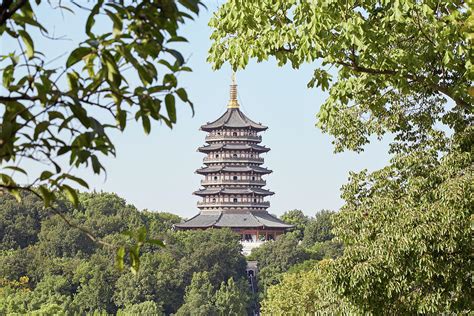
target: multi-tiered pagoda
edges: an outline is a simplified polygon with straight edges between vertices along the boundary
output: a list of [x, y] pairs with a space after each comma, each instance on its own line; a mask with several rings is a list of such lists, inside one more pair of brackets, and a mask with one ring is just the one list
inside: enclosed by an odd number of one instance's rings
[[174, 225], [178, 229], [199, 229], [228, 227], [241, 234], [242, 241], [261, 241], [272, 240], [292, 227], [266, 212], [270, 204], [265, 197], [275, 194], [264, 188], [266, 181], [262, 178], [273, 171], [263, 167], [264, 160], [260, 155], [267, 152], [271, 149], [261, 145], [261, 139], [260, 132], [265, 131], [267, 127], [253, 121], [241, 112], [237, 99], [237, 87], [233, 78], [230, 93], [230, 99], [227, 110], [223, 115], [213, 122], [203, 125], [200, 129], [207, 132], [206, 140], [207, 144], [197, 150], [207, 155], [204, 159], [205, 166], [195, 171], [205, 177], [201, 182], [203, 188], [193, 193], [203, 198], [197, 205], [201, 212], [184, 223]]

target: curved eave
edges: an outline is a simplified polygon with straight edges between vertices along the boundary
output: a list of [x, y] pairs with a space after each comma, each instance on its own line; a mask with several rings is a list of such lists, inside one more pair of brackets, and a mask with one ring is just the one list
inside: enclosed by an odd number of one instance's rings
[[248, 128], [259, 132], [264, 131], [268, 129], [268, 127], [266, 126], [261, 125], [261, 127], [254, 127], [250, 126], [238, 127], [229, 126], [225, 125], [216, 127], [208, 127], [208, 125], [202, 125], [200, 128], [200, 130], [207, 132], [211, 132], [215, 130], [218, 130], [224, 128], [235, 129], [239, 129]]
[[205, 228], [214, 227], [223, 227], [260, 228], [281, 229], [285, 230], [293, 228], [294, 226], [285, 223], [279, 219], [269, 214], [265, 211], [251, 211], [243, 213], [241, 212], [225, 212], [217, 211], [219, 212], [208, 214], [200, 213], [183, 223], [175, 224], [174, 226], [179, 229]]
[[227, 111], [216, 120], [208, 123], [201, 126], [201, 130], [207, 131], [211, 131], [223, 128], [238, 129], [248, 128], [259, 131], [265, 131], [268, 127], [255, 122], [246, 116], [241, 112], [239, 108], [228, 108]]
[[201, 168], [196, 170], [195, 172], [199, 174], [205, 174], [219, 172], [223, 171], [226, 172], [233, 172], [237, 173], [242, 172], [251, 172], [263, 174], [268, 174], [272, 173], [272, 170], [264, 169], [266, 168], [257, 167], [251, 168], [253, 167], [248, 167], [248, 166], [241, 169], [237, 167], [222, 166], [217, 168], [209, 167]]
[[267, 190], [263, 189], [259, 189], [249, 188], [241, 190], [237, 189], [228, 189], [225, 188], [216, 190], [208, 189], [204, 189], [193, 192], [194, 195], [203, 196], [220, 194], [229, 195], [238, 195], [253, 194], [263, 196], [269, 196], [274, 195], [274, 192]]
[[216, 146], [215, 145], [203, 146], [198, 148], [198, 151], [203, 153], [207, 153], [220, 150], [230, 150], [228, 151], [235, 150], [252, 150], [256, 152], [263, 153], [270, 151], [270, 148], [264, 147], [265, 146], [253, 145], [245, 145], [235, 146], [227, 144], [220, 144]]

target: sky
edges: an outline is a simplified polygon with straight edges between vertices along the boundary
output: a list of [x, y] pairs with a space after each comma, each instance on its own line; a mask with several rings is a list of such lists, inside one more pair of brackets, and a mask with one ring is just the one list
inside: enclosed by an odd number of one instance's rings
[[[266, 177], [268, 189], [276, 193], [267, 199], [272, 203], [269, 212], [280, 215], [289, 210], [298, 209], [311, 216], [321, 209], [338, 210], [343, 204], [339, 189], [348, 180], [349, 171], [376, 170], [388, 164], [388, 141], [374, 141], [360, 154], [349, 152], [334, 154], [331, 137], [315, 127], [317, 113], [328, 94], [316, 88], [308, 90], [307, 86], [316, 65], [308, 64], [294, 71], [290, 66], [278, 67], [274, 60], [261, 63], [251, 62], [246, 69], [237, 73], [238, 94], [241, 109], [248, 117], [269, 127], [263, 134], [262, 145], [272, 148], [270, 152], [264, 155], [266, 167], [274, 171]], [[107, 176], [95, 176], [83, 170], [75, 173], [87, 180], [92, 190], [114, 192], [140, 209], [171, 212], [186, 218], [198, 213], [196, 202], [201, 199], [191, 193], [199, 189], [201, 176], [194, 172], [203, 165], [204, 154], [195, 151], [204, 144], [205, 133], [199, 130], [200, 125], [216, 119], [225, 112], [229, 94], [231, 71], [228, 65], [215, 72], [206, 59], [211, 42], [209, 38], [212, 30], [206, 24], [221, 1], [209, 1], [196, 20], [188, 22], [183, 26], [182, 34], [190, 42], [179, 46], [193, 72], [180, 74], [179, 83], [184, 87], [195, 106], [196, 112], [194, 116], [187, 105], [179, 103], [177, 124], [172, 130], [159, 123], [152, 124], [152, 132], [148, 135], [144, 134], [140, 123], [130, 124], [124, 133], [114, 133], [112, 139], [116, 146], [117, 157], [105, 158], [103, 162], [107, 170]], [[48, 16], [48, 24], [58, 36], [65, 35], [72, 40], [56, 41], [54, 45], [42, 43], [39, 38], [36, 44], [49, 59], [59, 56], [65, 51], [71, 51], [78, 42], [85, 37], [83, 28], [84, 16], [80, 14], [73, 16], [50, 15], [46, 9], [37, 13], [41, 16]], [[8, 41], [1, 41], [0, 48], [2, 53], [10, 49]]]

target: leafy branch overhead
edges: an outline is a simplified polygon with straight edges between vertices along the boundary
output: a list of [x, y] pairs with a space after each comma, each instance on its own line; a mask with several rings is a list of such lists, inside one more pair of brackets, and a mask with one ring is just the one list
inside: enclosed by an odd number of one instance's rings
[[[390, 1], [325, 1], [270, 0], [252, 1], [231, 0], [222, 5], [210, 22], [213, 32], [211, 37], [213, 41], [208, 58], [218, 70], [227, 61], [234, 68], [245, 68], [251, 58], [260, 62], [274, 57], [280, 65], [291, 64], [294, 69], [305, 63], [314, 63], [316, 69], [308, 87], [317, 86], [329, 91], [329, 96], [321, 107], [318, 116], [318, 126], [335, 137], [336, 152], [347, 149], [360, 151], [372, 135], [381, 136], [389, 132], [402, 137], [417, 127], [426, 129], [439, 121], [457, 131], [463, 130], [472, 112], [474, 68], [473, 60], [474, 56], [474, 21], [472, 1], [414, 1], [410, 0]], [[439, 105], [450, 99], [455, 106], [440, 111]], [[436, 118], [432, 121], [424, 119], [431, 114]], [[418, 123], [411, 126], [410, 121]]]
[[[176, 42], [187, 42], [179, 33], [180, 25], [198, 14], [200, 2], [196, 0], [164, 1], [119, 1], [75, 2], [54, 4], [48, 1], [38, 0], [34, 3], [26, 1], [3, 1], [0, 7], [0, 34], [3, 43], [8, 43], [0, 58], [3, 89], [0, 93], [1, 112], [0, 139], [0, 163], [3, 169], [0, 175], [0, 187], [20, 198], [19, 190], [34, 190], [42, 196], [46, 207], [52, 203], [60, 191], [76, 206], [78, 202], [77, 187], [89, 188], [87, 182], [73, 174], [74, 169], [85, 167], [97, 174], [105, 172], [101, 157], [117, 154], [109, 133], [115, 130], [124, 131], [130, 120], [140, 121], [146, 134], [150, 133], [152, 122], [161, 122], [171, 128], [177, 121], [176, 98], [192, 106], [185, 89], [178, 85], [177, 73], [190, 70], [180, 52], [174, 48]], [[85, 39], [68, 54], [64, 64], [52, 67], [56, 60], [36, 49], [39, 41], [54, 44], [56, 39], [37, 14], [39, 9], [52, 14], [62, 14], [66, 20], [68, 15], [85, 12], [87, 17], [85, 24]], [[44, 169], [37, 175], [31, 173], [32, 164]]]

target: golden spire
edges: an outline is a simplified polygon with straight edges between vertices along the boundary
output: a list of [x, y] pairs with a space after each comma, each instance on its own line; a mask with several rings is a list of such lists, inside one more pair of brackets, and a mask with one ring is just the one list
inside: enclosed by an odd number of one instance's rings
[[235, 73], [233, 70], [232, 75], [232, 82], [230, 86], [230, 99], [228, 104], [228, 108], [239, 108], [239, 106], [237, 98], [237, 86], [235, 77]]

